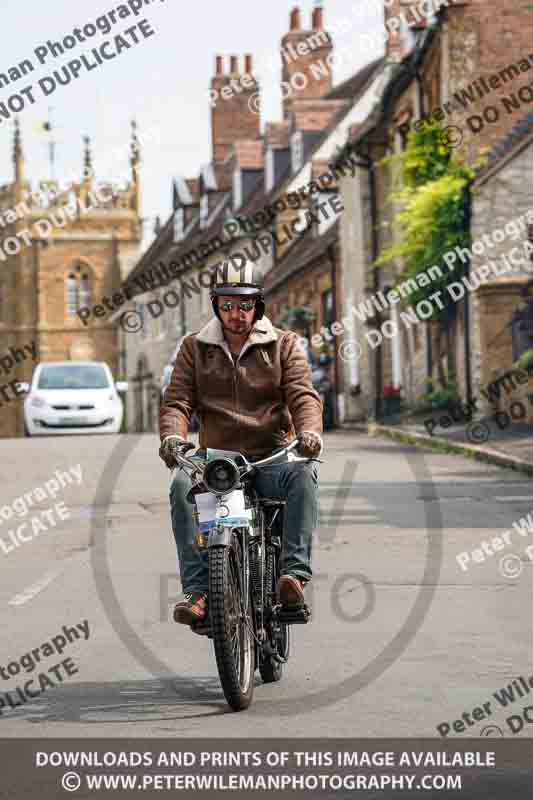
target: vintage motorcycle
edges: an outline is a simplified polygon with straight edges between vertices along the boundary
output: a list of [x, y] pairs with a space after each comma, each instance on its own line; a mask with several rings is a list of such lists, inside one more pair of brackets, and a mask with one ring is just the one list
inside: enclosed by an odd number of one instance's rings
[[179, 465], [190, 477], [193, 484], [187, 499], [195, 508], [195, 517], [198, 524], [197, 546], [208, 550], [209, 572], [208, 620], [191, 626], [195, 632], [209, 636], [213, 641], [218, 671], [225, 697], [234, 711], [246, 709], [252, 700], [256, 667], [265, 683], [279, 681], [290, 650], [290, 624], [306, 624], [311, 616], [307, 605], [294, 609], [286, 609], [277, 602], [276, 595], [281, 549], [282, 513], [286, 501], [259, 497], [252, 486], [255, 471], [285, 457], [290, 462], [308, 462], [316, 459], [298, 457], [292, 452], [298, 444], [298, 437], [288, 446], [261, 460], [250, 462], [237, 451], [214, 449], [199, 450], [193, 455], [185, 455], [187, 449], [196, 447], [190, 442], [177, 457]]

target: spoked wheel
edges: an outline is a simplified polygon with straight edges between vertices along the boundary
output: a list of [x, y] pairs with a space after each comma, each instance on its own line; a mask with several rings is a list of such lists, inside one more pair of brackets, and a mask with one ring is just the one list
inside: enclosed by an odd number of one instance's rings
[[235, 547], [214, 547], [209, 550], [209, 602], [212, 633], [218, 670], [225, 697], [231, 708], [236, 711], [245, 710], [249, 705], [253, 697], [255, 662], [251, 600], [249, 590], [246, 597], [242, 595], [239, 578], [242, 568], [239, 546], [237, 542]]
[[[290, 651], [290, 629], [288, 625], [269, 620], [266, 625], [267, 639], [267, 648], [263, 648], [259, 664], [260, 675], [265, 683], [276, 682], [282, 678], [283, 665], [288, 659]], [[277, 565], [276, 553], [274, 549], [269, 547], [266, 558], [265, 581], [265, 598], [270, 610], [276, 603]]]

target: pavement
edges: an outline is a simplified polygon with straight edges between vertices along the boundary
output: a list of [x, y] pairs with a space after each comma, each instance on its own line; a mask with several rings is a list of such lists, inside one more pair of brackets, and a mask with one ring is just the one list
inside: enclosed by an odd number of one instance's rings
[[[280, 683], [265, 685], [257, 678], [253, 705], [238, 715], [229, 710], [221, 691], [211, 642], [172, 622], [170, 609], [180, 594], [168, 506], [169, 473], [158, 458], [156, 435], [136, 435], [4, 440], [0, 478], [2, 506], [45, 482], [58, 471], [82, 465], [82, 483], [64, 486], [56, 498], [69, 508], [70, 517], [1, 556], [0, 621], [3, 633], [0, 648], [0, 726], [4, 737], [192, 737], [431, 737], [439, 738], [449, 725], [448, 738], [479, 736], [489, 723], [511, 737], [507, 716], [520, 713], [527, 700], [517, 699], [510, 709], [501, 708], [491, 695], [520, 675], [533, 675], [528, 634], [533, 591], [527, 539], [515, 534], [504, 553], [483, 553], [463, 570], [456, 556], [473, 551], [532, 510], [531, 479], [513, 471], [450, 454], [428, 451], [355, 431], [328, 432], [320, 472], [320, 517], [314, 545], [314, 579], [307, 594], [314, 613], [310, 624], [292, 628], [293, 651]], [[48, 674], [41, 694], [17, 704], [17, 689]], [[453, 727], [454, 722], [491, 700], [491, 712]], [[7, 540], [13, 522], [0, 519], [0, 536]], [[511, 570], [502, 565], [502, 555], [512, 556]], [[528, 725], [516, 736], [530, 736]], [[56, 641], [53, 654], [44, 645]]]
[[[369, 431], [424, 448], [460, 454], [464, 456], [514, 469], [533, 476], [533, 428], [519, 421], [513, 421], [501, 430], [493, 418], [481, 417], [476, 418], [468, 425], [455, 424], [445, 428], [439, 425], [429, 432], [432, 426], [425, 426], [423, 420], [429, 418], [429, 414], [424, 417], [398, 417], [366, 425], [366, 423], [346, 424], [343, 429]], [[438, 420], [442, 412], [434, 412], [434, 418]]]

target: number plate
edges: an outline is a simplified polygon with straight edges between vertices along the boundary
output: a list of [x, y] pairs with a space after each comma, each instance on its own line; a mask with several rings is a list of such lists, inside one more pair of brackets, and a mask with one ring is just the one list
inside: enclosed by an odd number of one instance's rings
[[76, 426], [88, 424], [90, 418], [86, 417], [75, 417], [77, 418], [69, 417], [60, 417], [58, 422], [62, 425], [67, 426], [71, 426], [75, 427]]
[[236, 489], [229, 496], [222, 499], [217, 508], [217, 519], [222, 523], [241, 526], [249, 524], [252, 517], [252, 509], [246, 509], [244, 493], [242, 490]]
[[201, 532], [205, 532], [213, 528], [218, 524], [236, 525], [240, 526], [249, 524], [252, 517], [252, 509], [245, 509], [245, 500], [243, 490], [235, 490], [229, 495], [218, 502], [216, 496], [211, 493], [200, 493], [195, 496], [195, 500], [198, 511], [198, 524]]

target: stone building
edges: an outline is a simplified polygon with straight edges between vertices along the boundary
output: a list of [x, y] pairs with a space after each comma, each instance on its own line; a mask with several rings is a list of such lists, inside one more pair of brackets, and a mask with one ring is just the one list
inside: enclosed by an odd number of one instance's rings
[[[491, 237], [484, 248], [479, 247], [472, 255], [470, 263], [470, 275], [473, 280], [482, 266], [489, 261], [495, 265], [498, 275], [492, 269], [489, 277], [481, 280], [479, 288], [472, 292], [470, 301], [471, 359], [471, 378], [473, 395], [479, 398], [481, 407], [490, 408], [481, 394], [482, 389], [498, 375], [506, 372], [523, 352], [533, 347], [532, 311], [529, 285], [533, 284], [533, 265], [531, 255], [533, 248], [533, 185], [529, 180], [533, 175], [533, 114], [530, 114], [491, 150], [487, 165], [476, 175], [472, 205], [472, 239], [483, 244], [483, 236], [490, 228]], [[525, 325], [515, 326], [512, 314], [522, 306], [526, 306]]]
[[[383, 390], [386, 383], [402, 387], [403, 396], [415, 407], [425, 395], [428, 377], [436, 378], [439, 359], [444, 369], [455, 368], [461, 394], [468, 399], [489, 367], [481, 367], [482, 359], [490, 359], [490, 353], [478, 348], [479, 334], [473, 340], [472, 333], [480, 323], [473, 318], [480, 307], [477, 300], [470, 304], [469, 292], [457, 305], [457, 313], [444, 339], [435, 322], [406, 325], [398, 322], [399, 306], [376, 299], [371, 313], [363, 313], [361, 306], [380, 294], [385, 298], [401, 276], [404, 264], [399, 259], [376, 270], [370, 265], [398, 234], [388, 226], [399, 209], [386, 201], [391, 189], [399, 189], [395, 167], [378, 165], [383, 156], [404, 152], [408, 131], [422, 119], [433, 118], [450, 127], [457, 154], [473, 166], [487, 152], [496, 147], [527, 114], [527, 104], [533, 97], [529, 84], [533, 62], [528, 55], [528, 40], [531, 24], [528, 0], [518, 0], [510, 10], [495, 0], [460, 0], [444, 3], [437, 13], [422, 17], [415, 0], [395, 0], [385, 6], [385, 20], [389, 31], [382, 77], [375, 87], [373, 107], [362, 124], [353, 126], [341, 152], [354, 152], [360, 163], [356, 175], [341, 178], [341, 193], [346, 210], [341, 219], [341, 257], [352, 268], [343, 270], [343, 314], [351, 314], [361, 354], [344, 363], [346, 378], [358, 383], [347, 404], [347, 419], [356, 419], [383, 412]], [[384, 339], [374, 350], [369, 344], [370, 331], [379, 329], [384, 323], [397, 324], [401, 333]], [[471, 234], [474, 240], [482, 227], [488, 231], [490, 217], [474, 216]], [[395, 23], [401, 13], [409, 25]], [[509, 291], [501, 284], [490, 291]], [[352, 312], [353, 305], [360, 310], [359, 314]]]
[[[41, 361], [94, 359], [108, 363], [116, 380], [123, 374], [124, 364], [120, 364], [116, 323], [96, 319], [90, 326], [84, 325], [77, 312], [82, 306], [90, 306], [123, 281], [136, 260], [141, 239], [140, 179], [139, 174], [140, 150], [134, 124], [131, 147], [131, 180], [125, 189], [118, 189], [109, 184], [97, 183], [94, 177], [89, 140], [85, 140], [84, 168], [81, 180], [62, 188], [56, 180], [41, 181], [36, 191], [26, 176], [24, 155], [20, 129], [17, 122], [15, 129], [13, 157], [14, 181], [0, 188], [0, 218], [2, 222], [0, 289], [0, 356], [12, 348], [19, 353], [26, 344], [35, 343], [35, 359], [20, 361], [6, 380], [30, 381], [34, 366]], [[24, 435], [21, 395], [0, 408], [0, 437]]]
[[[211, 114], [212, 159], [194, 179], [174, 178], [174, 212], [130, 276], [138, 291], [134, 307], [146, 322], [140, 335], [123, 334], [128, 361], [128, 375], [135, 375], [139, 364], [150, 364], [149, 373], [161, 374], [180, 336], [200, 329], [212, 315], [206, 282], [192, 292], [186, 289], [223, 259], [233, 258], [237, 267], [241, 255], [257, 263], [266, 277], [267, 315], [275, 325], [282, 325], [286, 309], [305, 306], [313, 318], [305, 330], [310, 339], [333, 321], [340, 298], [337, 218], [341, 212], [337, 181], [344, 168], [331, 173], [331, 163], [350, 126], [359, 119], [360, 111], [354, 113], [358, 97], [377, 71], [380, 62], [371, 63], [345, 82], [334, 88], [331, 66], [333, 40], [324, 28], [322, 7], [314, 7], [309, 27], [303, 26], [300, 9], [294, 8], [290, 14], [289, 29], [280, 43], [284, 103], [282, 122], [267, 122], [261, 134], [258, 100], [260, 88], [252, 74], [252, 55], [246, 55], [241, 75], [237, 56], [231, 57], [229, 73], [225, 73], [223, 57], [217, 55], [215, 74], [211, 84], [212, 97], [219, 98]], [[331, 375], [336, 391], [333, 410], [340, 421], [344, 411], [342, 378], [335, 341], [330, 336]], [[160, 263], [173, 266], [166, 286], [158, 286], [157, 275]], [[164, 300], [170, 290], [178, 295], [172, 310]], [[160, 301], [165, 309], [156, 319], [151, 311]], [[330, 211], [319, 221], [315, 213], [325, 204]], [[232, 92], [231, 85], [238, 80], [241, 92]], [[155, 416], [144, 429], [156, 429]], [[297, 205], [288, 199], [297, 195], [303, 200]], [[320, 177], [327, 172], [328, 182], [320, 186]], [[151, 288], [145, 281], [150, 274], [155, 278]], [[130, 419], [140, 418], [133, 408]], [[263, 222], [253, 223], [262, 213]]]

